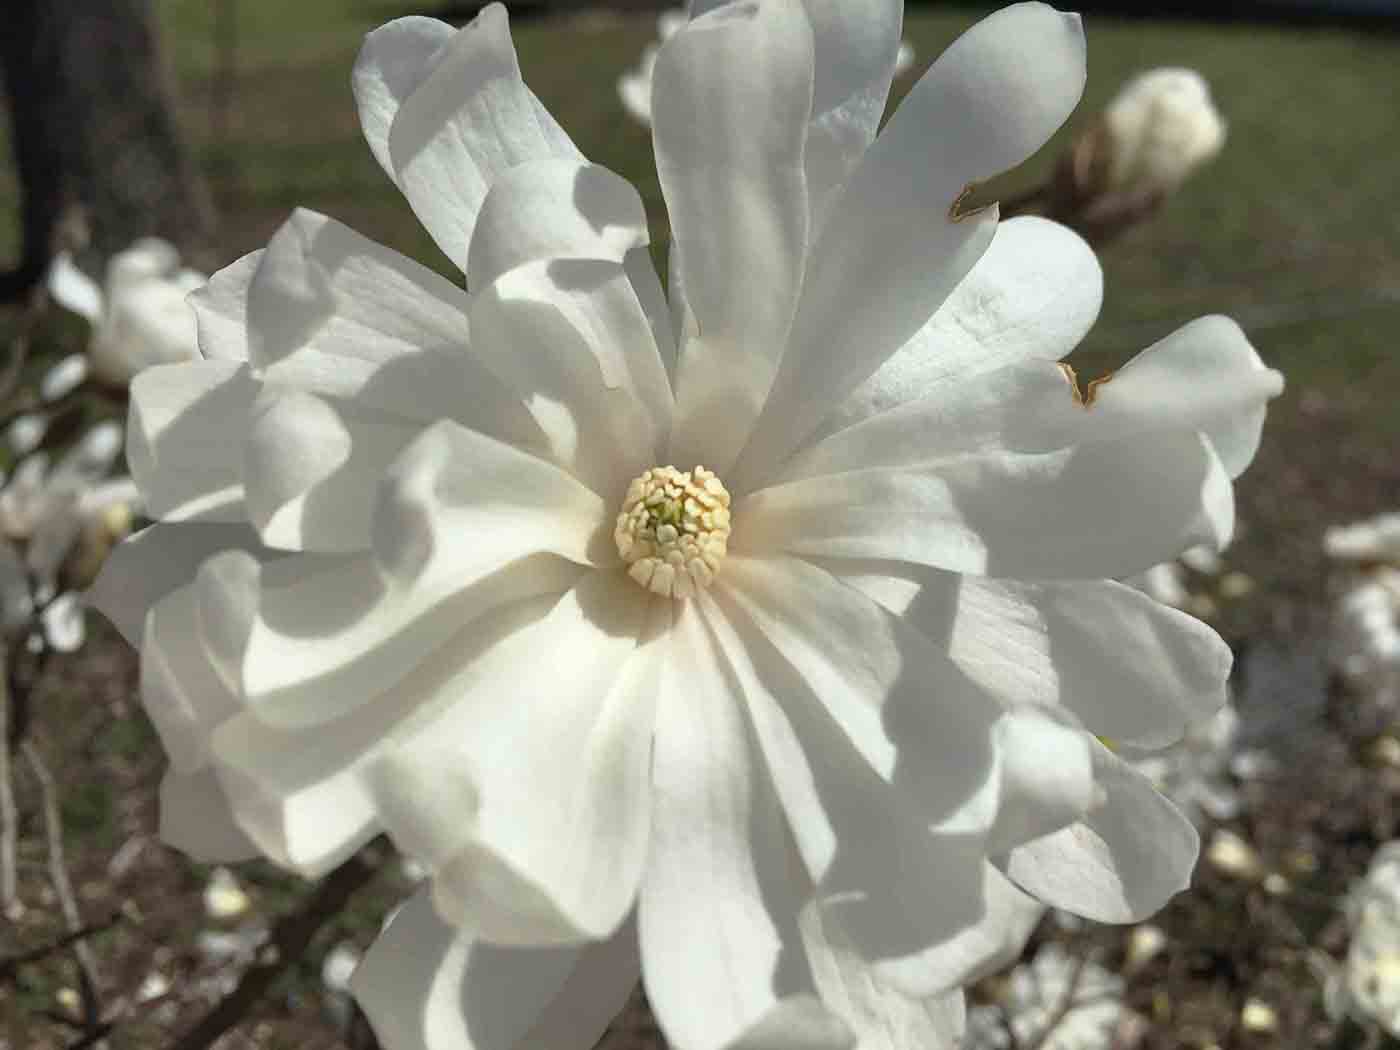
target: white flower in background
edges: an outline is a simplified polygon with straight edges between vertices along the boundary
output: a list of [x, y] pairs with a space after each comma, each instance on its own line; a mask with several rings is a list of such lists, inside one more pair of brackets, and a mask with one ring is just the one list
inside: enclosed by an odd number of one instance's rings
[[1219, 153], [1225, 142], [1226, 125], [1212, 102], [1207, 81], [1193, 69], [1163, 68], [1142, 73], [1123, 87], [1104, 112], [1104, 119], [1110, 142], [1109, 181], [1113, 187], [1161, 194], [1173, 191], [1194, 171]]
[[1345, 907], [1352, 940], [1343, 971], [1330, 982], [1328, 989], [1328, 1005], [1334, 1013], [1350, 1015], [1361, 1021], [1375, 1023], [1392, 1036], [1400, 1036], [1400, 843], [1390, 842], [1380, 847], [1373, 859], [1364, 881], [1352, 891]]
[[[119, 423], [101, 422], [89, 429], [51, 468], [47, 452], [35, 451], [22, 458], [10, 477], [0, 477], [0, 536], [23, 547], [22, 563], [34, 582], [34, 600], [43, 605], [54, 596], [59, 574], [70, 554], [92, 531], [115, 529], [114, 517], [124, 518], [126, 527], [115, 534], [119, 537], [128, 533], [131, 517], [140, 504], [140, 494], [131, 478], [109, 476], [122, 447], [123, 429]], [[67, 613], [61, 609], [49, 613], [55, 625]]]
[[840, 5], [759, 0], [702, 13], [660, 47], [653, 83], [655, 157], [673, 234], [669, 297], [652, 269], [642, 202], [626, 181], [586, 160], [521, 80], [503, 8], [492, 4], [461, 32], [433, 19], [402, 18], [368, 36], [354, 86], [369, 146], [464, 279], [467, 290], [319, 215], [298, 211], [266, 247], [221, 271], [195, 296], [203, 361], [148, 370], [133, 381], [128, 458], [157, 523], [115, 552], [95, 590], [102, 608], [142, 650], [142, 695], [173, 762], [162, 791], [164, 837], [206, 861], [265, 855], [303, 874], [323, 873], [382, 830], [431, 874], [366, 956], [353, 984], [385, 1047], [592, 1045], [644, 970], [650, 1004], [678, 1050], [767, 1045], [951, 1046], [962, 1025], [958, 983], [1004, 952], [1030, 896], [1102, 921], [1138, 921], [1187, 884], [1198, 846], [1193, 826], [1093, 734], [1145, 748], [1168, 745], [1222, 704], [1231, 654], [1210, 628], [1115, 581], [1202, 542], [1225, 543], [1233, 523], [1232, 479], [1253, 457], [1267, 402], [1282, 386], [1231, 321], [1211, 317], [1183, 328], [1085, 392], [1059, 364], [1097, 315], [1102, 277], [1084, 242], [1054, 223], [959, 210], [964, 189], [1034, 154], [1071, 111], [1085, 80], [1079, 19], [1031, 2], [983, 20], [936, 61], [877, 137], [903, 13], [897, 0]]
[[1018, 1046], [1034, 1046], [1047, 1050], [1107, 1050], [1134, 1045], [1142, 1035], [1147, 1023], [1123, 1004], [1124, 979], [1094, 963], [1069, 956], [1060, 944], [1052, 942], [1041, 947], [1030, 962], [1014, 969], [1007, 980], [1000, 1005], [977, 1007], [969, 1011], [966, 1050], [1008, 1050], [1013, 1045], [1005, 1029], [1003, 1018], [1009, 1019]]
[[186, 301], [188, 294], [208, 281], [205, 275], [181, 266], [178, 252], [171, 244], [156, 238], [143, 238], [109, 259], [104, 286], [100, 287], [75, 266], [67, 253], [58, 254], [50, 271], [48, 287], [56, 302], [87, 319], [93, 327], [88, 353], [94, 377], [110, 385], [125, 387], [133, 376], [149, 366], [190, 359], [198, 356], [194, 316]]
[[1370, 694], [1372, 699], [1386, 706], [1400, 701], [1400, 514], [1391, 513], [1345, 526], [1329, 527], [1324, 536], [1324, 548], [1328, 557], [1350, 570], [1343, 579], [1341, 594], [1333, 606], [1330, 651], [1333, 665], [1351, 685]]
[[1343, 563], [1387, 563], [1400, 568], [1400, 512], [1390, 512], [1349, 525], [1331, 527], [1324, 533], [1324, 549], [1329, 558]]
[[1208, 819], [1219, 821], [1232, 819], [1240, 812], [1241, 799], [1231, 774], [1232, 762], [1238, 750], [1237, 740], [1239, 720], [1233, 705], [1227, 701], [1214, 716], [1191, 726], [1181, 740], [1162, 751], [1133, 761], [1132, 766], [1151, 781], [1156, 789], [1170, 799], [1199, 826]]
[[[636, 69], [622, 75], [618, 81], [618, 93], [624, 109], [642, 125], [650, 127], [652, 122], [652, 89], [653, 71], [660, 46], [686, 24], [689, 16], [684, 9], [663, 11], [657, 18], [658, 42], [645, 45]], [[916, 55], [913, 45], [901, 39], [894, 57], [893, 77], [901, 76], [912, 68]], [[822, 12], [827, 17], [839, 17], [838, 11]], [[702, 10], [717, 5], [708, 3], [700, 5]]]
[[88, 378], [89, 364], [84, 354], [71, 354], [61, 359], [46, 372], [39, 385], [40, 398], [45, 402], [57, 401], [78, 388]]

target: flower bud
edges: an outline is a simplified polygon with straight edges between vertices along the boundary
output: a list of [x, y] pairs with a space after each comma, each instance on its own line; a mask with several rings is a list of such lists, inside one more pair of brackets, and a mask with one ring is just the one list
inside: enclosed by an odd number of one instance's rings
[[1144, 72], [1124, 86], [1105, 111], [1104, 120], [1110, 146], [1109, 183], [1115, 190], [1171, 193], [1195, 170], [1218, 154], [1224, 144], [1226, 132], [1224, 121], [1213, 104], [1205, 78], [1191, 69], [1163, 68]]

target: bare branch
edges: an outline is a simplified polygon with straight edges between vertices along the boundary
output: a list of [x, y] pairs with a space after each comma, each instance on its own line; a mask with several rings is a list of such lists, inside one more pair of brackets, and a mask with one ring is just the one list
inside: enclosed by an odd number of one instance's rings
[[1064, 1020], [1076, 1004], [1076, 997], [1089, 960], [1088, 952], [1083, 952], [1075, 959], [1074, 966], [1068, 978], [1063, 996], [1041, 1030], [1029, 1041], [1023, 1050], [1041, 1050], [1055, 1030]]
[[288, 967], [302, 956], [316, 933], [329, 921], [341, 913], [350, 897], [372, 880], [378, 870], [378, 863], [363, 851], [349, 859], [328, 875], [299, 907], [279, 920], [259, 954], [258, 960], [244, 972], [237, 986], [185, 1035], [172, 1044], [171, 1050], [206, 1050], [225, 1033], [240, 1023]]
[[[55, 781], [33, 741], [26, 739], [21, 744], [21, 750], [40, 788], [44, 817], [50, 879], [59, 901], [65, 924], [70, 934], [80, 934], [84, 926], [67, 869], [63, 845], [62, 818]], [[100, 979], [95, 957], [89, 944], [80, 936], [73, 940], [72, 947], [78, 967], [87, 1023], [90, 1028], [97, 1025], [101, 1014], [98, 998]]]
[[122, 912], [115, 912], [104, 919], [68, 933], [43, 945], [0, 959], [0, 980], [9, 978], [22, 966], [41, 961], [49, 956], [65, 949], [83, 939], [105, 931], [120, 923], [123, 919]]
[[9, 920], [17, 919], [23, 908], [18, 898], [16, 855], [18, 835], [18, 814], [14, 796], [11, 759], [10, 704], [8, 646], [0, 643], [0, 915]]

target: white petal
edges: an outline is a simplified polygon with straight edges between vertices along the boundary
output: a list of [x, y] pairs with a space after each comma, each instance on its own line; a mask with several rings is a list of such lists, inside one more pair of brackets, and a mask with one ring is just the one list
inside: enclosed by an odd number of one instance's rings
[[421, 432], [421, 426], [367, 413], [353, 413], [345, 402], [335, 402], [308, 394], [270, 387], [263, 390], [252, 408], [244, 450], [244, 472], [248, 516], [267, 545], [285, 549], [329, 552], [363, 550], [369, 545], [371, 521], [378, 481], [400, 452]]
[[423, 892], [398, 909], [351, 979], [352, 989], [384, 1046], [397, 1050], [590, 1050], [626, 1002], [636, 982], [639, 968], [635, 927], [629, 922], [608, 941], [584, 947], [546, 948], [508, 948], [485, 944], [470, 934], [442, 922]]
[[[964, 217], [956, 209], [966, 188], [1022, 162], [1045, 143], [1078, 102], [1085, 78], [1084, 40], [1077, 15], [1063, 15], [1040, 3], [1019, 3], [982, 20], [949, 47], [911, 91], [857, 167], [813, 248], [787, 354], [751, 443], [757, 468], [775, 463], [841, 401], [920, 330], [988, 247], [996, 221], [995, 208]], [[743, 490], [759, 480], [746, 474], [734, 481]]]
[[1131, 575], [1199, 543], [1227, 543], [1233, 528], [1233, 491], [1228, 476], [1207, 440], [1193, 432], [1167, 431], [1145, 437], [1100, 442], [1054, 452], [974, 455], [917, 467], [855, 470], [775, 486], [747, 496], [735, 508], [736, 528], [730, 548], [753, 554], [780, 550], [825, 557], [888, 558], [966, 573], [1029, 578], [1095, 578]]
[[249, 288], [246, 307], [253, 358], [266, 380], [326, 396], [355, 399], [363, 407], [426, 423], [443, 418], [455, 419], [510, 442], [527, 443], [539, 437], [526, 412], [471, 352], [465, 292], [437, 274], [322, 215], [300, 208], [279, 230], [265, 250]]
[[76, 267], [69, 252], [59, 252], [54, 257], [50, 267], [47, 282], [48, 291], [59, 305], [81, 316], [94, 326], [100, 322], [103, 312], [103, 293], [95, 281]]
[[895, 70], [902, 23], [902, 4], [894, 0], [804, 0], [803, 4], [812, 26], [814, 42], [814, 86], [812, 112], [805, 151], [805, 167], [813, 230], [819, 229], [827, 207], [875, 137]]
[[365, 773], [377, 745], [392, 724], [385, 710], [369, 705], [344, 718], [305, 730], [272, 729], [245, 712], [220, 724], [211, 737], [212, 764], [240, 828], [272, 862], [308, 877], [318, 877], [342, 862], [381, 830]]
[[390, 61], [381, 62], [376, 34], [368, 38], [357, 65], [356, 82], [363, 112], [367, 102], [380, 110], [363, 126], [373, 145], [382, 133], [382, 114], [396, 99], [399, 103], [388, 129], [387, 152], [393, 176], [426, 229], [449, 258], [465, 271], [470, 241], [481, 204], [494, 180], [516, 165], [551, 157], [580, 158], [580, 154], [525, 86], [519, 70], [504, 7], [493, 3], [448, 41], [428, 54], [431, 34], [413, 31], [417, 39], [410, 44], [401, 30], [392, 39], [393, 56], [405, 71], [422, 61], [412, 73], [396, 72], [391, 78], [381, 72], [375, 88], [373, 69], [386, 70]]
[[149, 515], [171, 522], [192, 519], [238, 521], [243, 519], [243, 500], [241, 447], [256, 386], [246, 366], [232, 361], [213, 360], [152, 367], [133, 379], [126, 454], [132, 475], [142, 490]]
[[1095, 783], [1089, 734], [1030, 708], [1008, 712], [995, 727], [995, 741], [999, 764], [1000, 784], [997, 817], [986, 845], [989, 854], [997, 855], [1032, 839], [1061, 830], [1086, 813], [1095, 801]]
[[203, 357], [212, 360], [248, 361], [250, 355], [247, 313], [248, 290], [262, 258], [263, 248], [246, 255], [215, 273], [202, 287], [191, 292], [187, 300], [196, 317], [198, 347]]
[[[463, 593], [461, 606], [443, 611], [444, 643], [402, 667], [391, 650], [376, 654], [392, 664], [389, 687], [379, 694], [367, 693], [368, 676], [342, 684], [340, 705], [324, 700], [316, 724], [288, 727], [269, 724], [254, 711], [226, 721], [215, 731], [212, 743], [214, 762], [241, 826], [273, 861], [303, 873], [316, 874], [332, 867], [390, 821], [378, 790], [377, 766], [402, 734], [440, 717], [473, 679], [482, 646], [523, 626], [541, 602], [528, 600], [542, 593], [546, 610], [567, 583], [541, 559], [526, 559]], [[466, 828], [476, 792], [457, 769], [430, 767], [433, 792], [414, 798], [415, 812], [432, 810], [436, 800], [444, 800], [449, 819]], [[268, 616], [268, 579], [316, 558], [298, 555], [266, 566], [258, 615]], [[343, 607], [327, 603], [314, 611], [333, 618]]]
[[1160, 909], [1172, 895], [1187, 888], [1199, 849], [1199, 837], [1188, 819], [1152, 788], [1148, 781], [1100, 745], [1094, 745], [1096, 780], [1107, 796], [1103, 805], [1075, 825], [1013, 849], [1006, 860], [1006, 873], [1024, 889], [1045, 902], [1098, 921], [1120, 923], [1141, 921]]
[[982, 835], [977, 832], [930, 830], [925, 802], [899, 782], [892, 785], [879, 777], [852, 745], [820, 700], [740, 611], [726, 614], [707, 602], [705, 618], [748, 705], [759, 745], [824, 912], [839, 922], [871, 972], [921, 996], [954, 985], [966, 975], [966, 961], [947, 957], [941, 946], [982, 919]]
[[[144, 706], [156, 729], [175, 772], [183, 774], [194, 773], [209, 763], [209, 736], [223, 722], [240, 711], [242, 704], [209, 660], [199, 628], [197, 586], [183, 586], [162, 599], [149, 613], [142, 641], [140, 690]], [[231, 556], [223, 553], [214, 559]]]
[[139, 645], [147, 612], [168, 593], [190, 582], [201, 564], [212, 555], [225, 549], [260, 550], [256, 533], [246, 525], [189, 523], [177, 525], [156, 524], [130, 537], [116, 547], [105, 561], [101, 573], [88, 592], [88, 601], [114, 624], [129, 644]]
[[362, 131], [373, 154], [390, 178], [396, 178], [388, 142], [393, 121], [403, 103], [432, 71], [457, 33], [454, 27], [441, 20], [418, 16], [397, 18], [366, 35], [351, 76]]
[[796, 670], [865, 760], [886, 780], [899, 785], [918, 806], [926, 824], [949, 819], [979, 793], [993, 775], [991, 727], [1001, 712], [1000, 703], [965, 676], [943, 653], [880, 606], [815, 566], [794, 558], [746, 558], [729, 555], [721, 578], [725, 591]]
[[187, 775], [171, 769], [162, 778], [160, 787], [159, 836], [163, 842], [180, 850], [199, 863], [230, 863], [259, 857], [258, 848], [233, 821], [227, 799], [213, 772], [207, 768]]
[[1236, 322], [1221, 316], [1207, 316], [1187, 324], [1133, 358], [1124, 367], [1096, 387], [1090, 414], [1101, 431], [1118, 427], [1140, 431], [1150, 427], [1195, 426], [1206, 432], [1231, 477], [1238, 477], [1252, 460], [1260, 439], [1267, 401], [1283, 391], [1283, 376], [1265, 366]]
[[469, 248], [466, 273], [468, 286], [478, 291], [514, 267], [539, 260], [574, 259], [598, 259], [621, 263], [632, 249], [649, 244], [645, 210], [640, 198], [629, 182], [604, 167], [573, 158], [552, 158], [518, 165], [499, 176], [485, 196]]
[[651, 852], [640, 895], [639, 926], [646, 991], [669, 1043], [681, 1050], [715, 1050], [737, 1041], [790, 998], [813, 988], [796, 929], [800, 884], [779, 807], [746, 726], [741, 697], [719, 663], [693, 602], [680, 605], [663, 678], [653, 754], [653, 824]]
[[1078, 345], [1096, 320], [1102, 300], [1103, 274], [1093, 250], [1071, 229], [1041, 218], [1024, 215], [999, 224], [988, 250], [922, 329], [837, 407], [807, 440], [808, 444], [868, 417], [932, 393], [939, 385], [963, 382], [1024, 360], [1058, 361]]
[[813, 88], [811, 29], [798, 0], [764, 0], [760, 3], [724, 6], [690, 22], [663, 45], [657, 60], [653, 86], [654, 138], [658, 173], [666, 202], [687, 307], [698, 329], [682, 346], [677, 385], [677, 421], [672, 454], [677, 463], [702, 463], [725, 475], [766, 395], [786, 340], [802, 275], [807, 238], [807, 207], [802, 158]]
[[961, 989], [936, 997], [914, 998], [873, 979], [867, 962], [850, 944], [837, 922], [812, 904], [804, 909], [801, 924], [804, 942], [824, 1005], [850, 1026], [861, 1050], [950, 1050], [961, 1045], [964, 1022], [963, 996]]
[[658, 618], [646, 638], [639, 637], [650, 601], [623, 572], [589, 572], [545, 617], [473, 660], [442, 716], [400, 736], [376, 769], [377, 792], [386, 808], [386, 828], [397, 839], [394, 813], [409, 813], [422, 803], [424, 780], [458, 776], [470, 783], [476, 796], [472, 813], [458, 811], [457, 826], [444, 842], [416, 816], [410, 818], [417, 833], [430, 832], [412, 851], [434, 867], [433, 895], [441, 915], [497, 944], [563, 943], [608, 937], [631, 909], [646, 852], [650, 818], [649, 784], [652, 722], [659, 675], [657, 632], [665, 622]]
[[[582, 564], [616, 565], [617, 557], [601, 500], [558, 468], [489, 438], [445, 422], [427, 430], [400, 457], [380, 487], [372, 530], [373, 554], [308, 561], [284, 579], [264, 578], [264, 595], [244, 666], [244, 690], [263, 718], [282, 724], [302, 724], [361, 703], [389, 685], [455, 629], [477, 583], [490, 595], [496, 570], [537, 553], [551, 552]], [[561, 579], [561, 569], [549, 568], [547, 590]], [[569, 585], [565, 575], [555, 592]]]
[[650, 324], [622, 266], [606, 261], [570, 260], [531, 263], [511, 271], [473, 297], [472, 322], [479, 343], [498, 349], [492, 365], [509, 388], [525, 403], [549, 441], [550, 456], [613, 506], [633, 478], [660, 460], [671, 412], [670, 389]]
[[1180, 739], [1187, 727], [1211, 716], [1223, 703], [1233, 654], [1208, 624], [1157, 603], [1129, 586], [1109, 581], [1027, 582], [968, 577], [910, 565], [832, 561], [826, 568], [903, 618], [929, 638], [946, 639], [947, 652], [964, 672], [1009, 704], [1062, 705], [1093, 733], [1137, 747], [1161, 747]]

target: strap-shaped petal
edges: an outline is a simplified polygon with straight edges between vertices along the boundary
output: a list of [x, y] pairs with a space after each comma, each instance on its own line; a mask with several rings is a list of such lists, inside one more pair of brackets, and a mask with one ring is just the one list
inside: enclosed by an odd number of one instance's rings
[[981, 879], [983, 837], [979, 832], [934, 830], [929, 827], [927, 802], [902, 782], [889, 783], [870, 766], [799, 675], [745, 615], [718, 595], [719, 603], [702, 596], [707, 624], [717, 643], [716, 657], [726, 662], [744, 697], [759, 746], [802, 858], [815, 885], [812, 895], [832, 921], [840, 925], [872, 975], [899, 985], [907, 994], [923, 996], [948, 988], [965, 976], [965, 960], [945, 955], [939, 946], [979, 923], [984, 913]]
[[[496, 944], [550, 944], [608, 937], [631, 909], [646, 853], [650, 821], [649, 781], [652, 723], [659, 671], [657, 637], [665, 619], [655, 618], [645, 632], [649, 601], [622, 572], [587, 572], [545, 615], [466, 659], [455, 684], [441, 688], [453, 698], [436, 718], [420, 718], [411, 732], [404, 729], [376, 767], [375, 781], [389, 833], [433, 868], [433, 893], [440, 915]], [[431, 785], [461, 782], [472, 794], [452, 805], [451, 794]], [[443, 802], [438, 821], [415, 811]], [[567, 680], [560, 680], [559, 667], [569, 667]]]
[[812, 28], [814, 44], [814, 85], [812, 115], [804, 153], [812, 230], [819, 230], [827, 209], [875, 137], [883, 115], [900, 48], [903, 4], [897, 0], [802, 0]]
[[1209, 442], [1194, 431], [1163, 431], [1156, 434], [1088, 444], [1053, 452], [982, 454], [908, 467], [863, 469], [808, 478], [762, 490], [737, 503], [731, 550], [756, 553], [783, 550], [811, 556], [890, 559], [972, 574], [1031, 579], [1103, 578], [1131, 575], [1201, 542], [1223, 547], [1233, 530], [1234, 496], [1229, 477]]
[[581, 564], [617, 564], [603, 500], [556, 466], [446, 421], [428, 430], [403, 452], [381, 486], [372, 526], [372, 555], [323, 556], [283, 581], [264, 575], [264, 594], [244, 665], [244, 690], [263, 718], [283, 724], [303, 724], [362, 703], [390, 685], [461, 624], [462, 604], [471, 600], [470, 588], [480, 582], [490, 589], [492, 575], [505, 566], [538, 553], [552, 553]]
[[758, 1037], [767, 1035], [783, 1047], [846, 1046], [844, 1025], [833, 1025], [812, 1003], [813, 986], [796, 926], [804, 880], [793, 878], [789, 839], [778, 803], [749, 730], [737, 686], [718, 659], [693, 601], [679, 606], [662, 684], [653, 756], [653, 825], [651, 853], [640, 894], [639, 928], [647, 995], [671, 1044], [681, 1050], [698, 1050], [771, 1045]]
[[1020, 3], [988, 16], [951, 45], [907, 96], [852, 175], [812, 249], [789, 346], [735, 483], [741, 491], [758, 482], [746, 472], [778, 462], [830, 411], [921, 329], [989, 246], [996, 219], [995, 208], [967, 216], [958, 210], [967, 187], [1019, 164], [1043, 145], [1077, 104], [1085, 81], [1084, 42], [1079, 20], [1038, 3]]
[[251, 411], [244, 451], [244, 473], [248, 516], [267, 545], [283, 549], [340, 553], [368, 548], [378, 481], [401, 451], [421, 433], [420, 425], [356, 408], [353, 402], [336, 401], [268, 385], [260, 394]]
[[469, 245], [481, 205], [494, 179], [518, 164], [550, 157], [579, 157], [580, 153], [522, 81], [504, 7], [491, 3], [466, 27], [449, 36], [419, 20], [391, 23], [367, 37], [356, 65], [354, 84], [364, 131], [377, 157], [407, 197], [415, 213], [444, 253], [465, 272]]
[[619, 500], [631, 478], [659, 462], [671, 416], [671, 391], [651, 325], [623, 266], [609, 260], [534, 261], [511, 270], [475, 295], [472, 305], [472, 324], [479, 345], [493, 351], [489, 363], [510, 393], [527, 407], [547, 441], [550, 457], [612, 504]]
[[249, 361], [250, 357], [247, 311], [248, 289], [260, 264], [264, 248], [245, 255], [215, 273], [206, 284], [190, 293], [186, 300], [195, 313], [198, 345], [202, 357], [211, 360]]
[[472, 933], [445, 923], [437, 914], [426, 891], [422, 891], [396, 911], [352, 977], [352, 989], [384, 1046], [403, 1050], [591, 1050], [631, 994], [639, 974], [635, 926], [629, 921], [607, 940], [593, 945], [550, 948], [511, 948], [487, 944]]
[[[803, 448], [867, 418], [931, 394], [940, 387], [964, 384], [1007, 366], [1029, 360], [1058, 361], [1079, 345], [1097, 318], [1102, 301], [1103, 273], [1091, 248], [1069, 228], [1031, 215], [998, 223], [990, 247], [923, 328], [851, 394], [802, 443]], [[764, 463], [752, 466], [755, 478], [771, 471]]]
[[146, 510], [152, 517], [172, 522], [194, 519], [236, 522], [244, 518], [241, 443], [257, 386], [247, 366], [233, 361], [211, 360], [152, 367], [137, 375], [131, 384], [131, 405], [127, 435], [127, 457], [130, 470], [145, 499]]
[[1064, 707], [1091, 732], [1132, 746], [1161, 747], [1179, 740], [1188, 727], [1212, 715], [1224, 702], [1233, 654], [1209, 625], [1153, 600], [1132, 587], [1106, 580], [1049, 582], [1005, 580], [965, 576], [908, 564], [831, 560], [824, 567], [901, 617], [930, 639], [942, 639], [950, 657], [966, 673], [1009, 705], [1038, 704]]
[[807, 209], [803, 156], [812, 95], [812, 43], [810, 26], [798, 0], [761, 0], [717, 8], [687, 24], [661, 47], [653, 78], [654, 140], [658, 172], [671, 225], [675, 258], [693, 328], [680, 344], [673, 460], [687, 464], [702, 463], [724, 475], [766, 396], [787, 337], [802, 276], [807, 240]]
[[635, 189], [627, 181], [606, 168], [576, 158], [551, 158], [518, 165], [501, 175], [486, 194], [470, 244], [466, 272], [468, 287], [478, 291], [511, 269], [536, 260], [589, 259], [621, 263], [632, 249], [649, 244], [645, 209]]
[[1199, 836], [1189, 820], [1152, 788], [1148, 781], [1105, 748], [1095, 742], [1095, 776], [1105, 795], [1105, 803], [1077, 824], [1013, 849], [1004, 863], [1007, 874], [1023, 888], [1046, 903], [1101, 922], [1127, 923], [1144, 920], [1165, 905], [1172, 895], [1187, 888], [1198, 855]]

